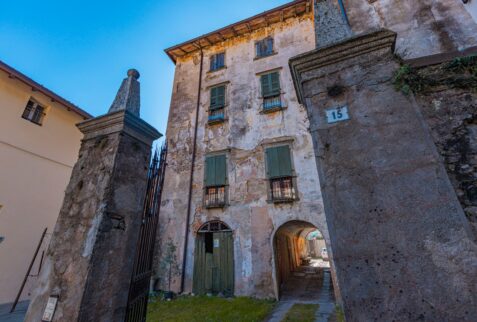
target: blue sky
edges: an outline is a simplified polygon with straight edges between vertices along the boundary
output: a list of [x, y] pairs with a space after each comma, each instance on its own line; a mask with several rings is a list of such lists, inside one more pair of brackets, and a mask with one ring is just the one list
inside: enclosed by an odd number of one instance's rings
[[60, 95], [96, 116], [103, 114], [108, 110], [128, 69], [132, 67], [141, 72], [141, 117], [161, 131], [165, 132], [175, 66], [164, 52], [166, 48], [283, 4], [290, 0], [252, 0], [230, 1], [207, 0], [201, 1], [138, 0], [134, 1], [110, 0], [48, 0], [44, 1], [17, 0], [1, 2], [0, 10], [0, 59]]

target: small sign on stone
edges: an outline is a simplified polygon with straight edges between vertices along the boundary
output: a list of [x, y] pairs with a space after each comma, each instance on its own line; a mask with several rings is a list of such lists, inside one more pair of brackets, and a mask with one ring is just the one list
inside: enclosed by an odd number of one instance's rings
[[341, 107], [337, 107], [326, 110], [327, 122], [329, 124], [335, 123], [343, 121], [348, 120], [350, 119], [348, 111], [348, 106], [343, 106]]
[[58, 296], [50, 296], [48, 300], [47, 305], [44, 312], [42, 319], [42, 322], [50, 322], [53, 320], [53, 316], [55, 312], [58, 300]]

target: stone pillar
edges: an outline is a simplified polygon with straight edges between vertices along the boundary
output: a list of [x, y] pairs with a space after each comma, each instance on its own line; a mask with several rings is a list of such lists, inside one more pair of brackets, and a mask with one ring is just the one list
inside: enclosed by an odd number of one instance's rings
[[400, 66], [394, 55], [395, 33], [387, 30], [381, 30], [356, 37], [293, 58], [290, 63], [299, 99], [307, 108], [323, 196], [335, 266], [347, 321], [477, 321], [477, 245], [432, 139], [428, 128], [412, 95], [407, 96], [393, 89], [393, 76]]
[[135, 251], [141, 220], [143, 202], [145, 195], [152, 141], [160, 137], [160, 133], [139, 118], [139, 72], [130, 70], [108, 114], [77, 124], [84, 136], [79, 154], [79, 159], [74, 167], [64, 200], [47, 253], [46, 259], [25, 322], [40, 322], [50, 296], [59, 297], [53, 321], [124, 321]]

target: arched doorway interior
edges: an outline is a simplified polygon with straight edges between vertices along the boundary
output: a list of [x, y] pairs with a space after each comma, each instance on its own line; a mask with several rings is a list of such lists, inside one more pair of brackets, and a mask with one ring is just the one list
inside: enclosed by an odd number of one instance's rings
[[195, 248], [193, 285], [193, 292], [198, 295], [213, 294], [221, 294], [225, 296], [233, 296], [234, 292], [234, 264], [233, 241], [233, 235], [232, 231], [225, 223], [218, 221], [213, 221], [205, 223], [198, 231], [196, 239]]
[[276, 232], [274, 238], [276, 273], [276, 279], [280, 300], [295, 300], [312, 301], [325, 300], [330, 302], [334, 302], [333, 288], [331, 280], [330, 265], [327, 248], [322, 233], [313, 225], [307, 222], [301, 221], [290, 221], [281, 226]]

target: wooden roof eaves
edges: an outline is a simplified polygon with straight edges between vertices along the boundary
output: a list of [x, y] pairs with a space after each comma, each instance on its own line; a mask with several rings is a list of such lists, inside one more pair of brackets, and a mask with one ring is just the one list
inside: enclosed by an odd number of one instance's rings
[[195, 38], [191, 40], [182, 43], [165, 49], [166, 54], [170, 57], [173, 62], [176, 63], [176, 59], [174, 54], [172, 54], [172, 51], [195, 42], [201, 41], [204, 38], [208, 38], [214, 36], [218, 36], [224, 41], [228, 39], [221, 33], [232, 29], [232, 33], [236, 34], [235, 27], [241, 25], [249, 25], [254, 20], [261, 19], [265, 19], [267, 26], [269, 25], [268, 21], [266, 17], [271, 14], [281, 12], [281, 17], [284, 17], [284, 10], [291, 9], [294, 13], [294, 18], [298, 15], [297, 11], [297, 7], [301, 4], [308, 4], [313, 0], [296, 0], [273, 9], [266, 11], [262, 13], [249, 18], [238, 22], [217, 30]]

